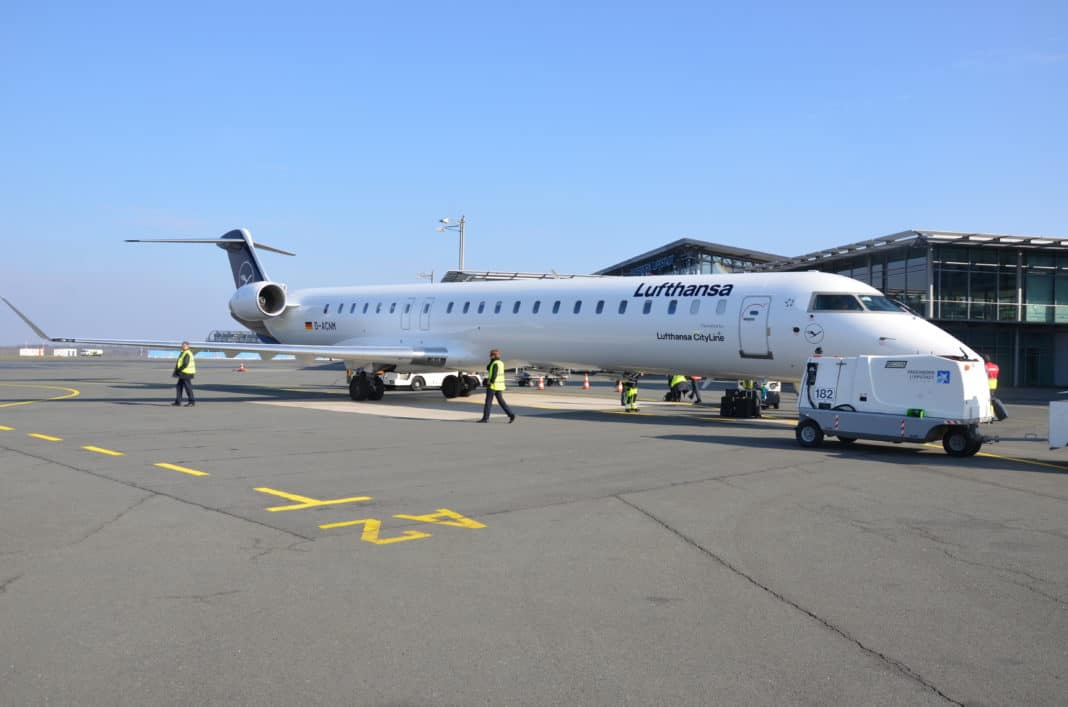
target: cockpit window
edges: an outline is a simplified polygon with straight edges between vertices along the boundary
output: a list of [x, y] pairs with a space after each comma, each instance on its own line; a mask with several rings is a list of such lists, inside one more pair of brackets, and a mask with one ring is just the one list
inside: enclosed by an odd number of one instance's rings
[[904, 311], [899, 305], [887, 297], [880, 295], [869, 295], [863, 294], [858, 296], [861, 302], [869, 311], [890, 312], [900, 312]]
[[863, 311], [863, 308], [855, 295], [840, 293], [831, 293], [827, 294], [817, 294], [814, 296], [811, 311]]

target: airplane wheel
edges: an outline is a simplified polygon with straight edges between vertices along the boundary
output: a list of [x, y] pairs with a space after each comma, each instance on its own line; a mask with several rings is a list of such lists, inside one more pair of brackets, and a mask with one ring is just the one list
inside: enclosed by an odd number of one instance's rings
[[384, 383], [381, 377], [376, 376], [370, 384], [369, 383], [368, 400], [377, 401], [383, 398], [385, 390]]
[[454, 398], [460, 395], [461, 383], [460, 379], [455, 375], [447, 375], [442, 382], [441, 390], [444, 396], [448, 399]]
[[477, 389], [480, 385], [480, 381], [476, 376], [465, 375], [463, 378], [464, 383], [469, 393]]
[[818, 447], [822, 444], [824, 436], [823, 432], [819, 425], [813, 420], [807, 419], [799, 423], [795, 431], [795, 435], [798, 442], [801, 446], [808, 448], [813, 448]]
[[954, 427], [947, 430], [943, 437], [943, 447], [947, 454], [954, 457], [965, 457], [973, 455], [978, 452], [982, 443], [981, 438], [976, 440], [970, 432], [966, 429], [958, 427]]
[[425, 381], [423, 377], [419, 376], [414, 376], [410, 384], [410, 391], [417, 392], [423, 390], [425, 386]]
[[355, 401], [363, 401], [368, 398], [370, 391], [370, 386], [366, 376], [361, 374], [353, 377], [350, 382], [349, 386], [350, 398]]

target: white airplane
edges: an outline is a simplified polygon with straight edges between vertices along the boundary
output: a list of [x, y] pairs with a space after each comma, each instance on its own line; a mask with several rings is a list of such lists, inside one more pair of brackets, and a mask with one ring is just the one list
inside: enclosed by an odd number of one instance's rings
[[[729, 379], [750, 378], [800, 381], [809, 355], [930, 354], [981, 360], [979, 355], [950, 334], [892, 302], [873, 287], [839, 275], [817, 272], [752, 273], [574, 278], [318, 288], [292, 291], [267, 276], [256, 249], [292, 254], [254, 242], [247, 230], [239, 229], [215, 239], [172, 239], [129, 242], [212, 243], [227, 251], [237, 289], [228, 304], [233, 318], [258, 335], [262, 343], [189, 342], [194, 351], [257, 352], [266, 357], [285, 354], [342, 358], [351, 372], [349, 390], [353, 400], [379, 400], [384, 393], [380, 372], [461, 371], [445, 380], [442, 390], [446, 397], [469, 395], [479, 379], [463, 374], [483, 369], [489, 348], [501, 348], [507, 367], [522, 366], [612, 371], [626, 375], [683, 373]], [[57, 343], [179, 348], [177, 341], [51, 338]], [[41, 338], [50, 338], [6, 299], [7, 303]]]

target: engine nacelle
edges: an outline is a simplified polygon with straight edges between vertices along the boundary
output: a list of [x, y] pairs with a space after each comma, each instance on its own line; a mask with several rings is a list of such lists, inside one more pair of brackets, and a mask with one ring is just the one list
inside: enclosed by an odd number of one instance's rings
[[247, 284], [237, 289], [229, 303], [230, 310], [234, 317], [240, 320], [253, 321], [261, 321], [278, 316], [283, 313], [286, 307], [286, 292], [284, 286], [266, 281], [260, 281]]

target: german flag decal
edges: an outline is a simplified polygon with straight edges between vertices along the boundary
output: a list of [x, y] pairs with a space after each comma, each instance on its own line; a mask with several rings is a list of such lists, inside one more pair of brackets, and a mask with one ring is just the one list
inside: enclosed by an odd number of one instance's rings
[[306, 321], [303, 327], [307, 330], [312, 330], [313, 328], [313, 323], [310, 321]]

